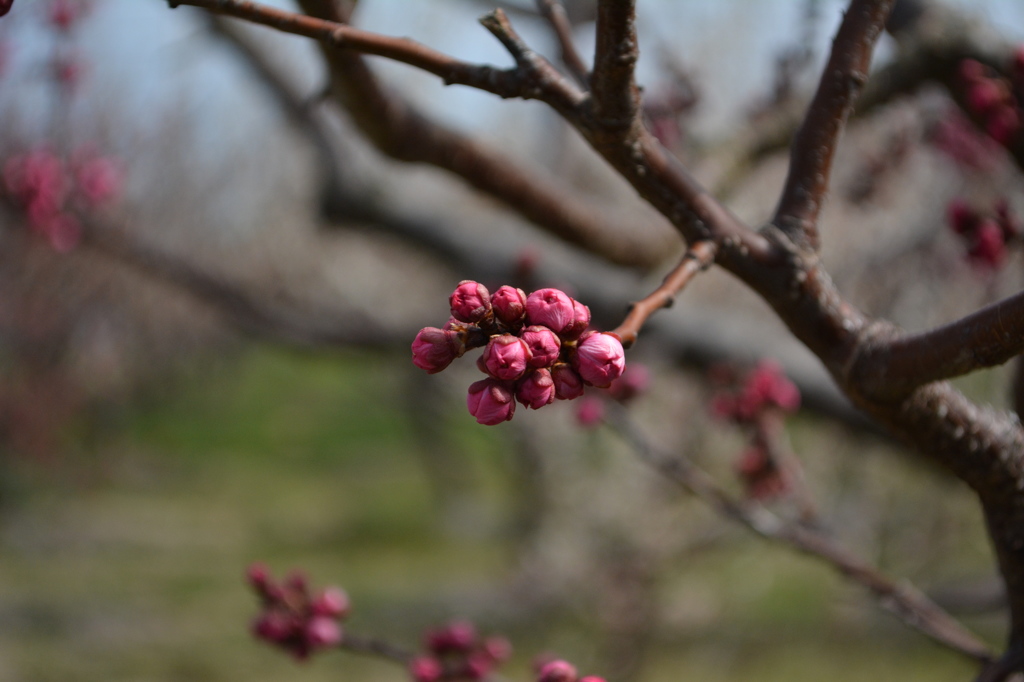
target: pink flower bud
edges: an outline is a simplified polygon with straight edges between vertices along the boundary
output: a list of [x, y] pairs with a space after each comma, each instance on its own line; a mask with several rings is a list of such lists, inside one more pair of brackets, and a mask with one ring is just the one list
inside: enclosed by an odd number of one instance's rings
[[748, 376], [740, 402], [751, 403], [740, 407], [742, 412], [749, 412], [751, 417], [765, 405], [770, 404], [787, 411], [794, 411], [799, 407], [800, 399], [799, 389], [786, 377], [778, 363], [771, 361], [762, 361], [757, 366]]
[[584, 389], [584, 384], [582, 379], [575, 369], [565, 363], [557, 363], [550, 369], [555, 391], [555, 398], [561, 400], [572, 400], [583, 395]]
[[606, 387], [623, 373], [625, 366], [624, 350], [620, 341], [614, 334], [601, 332], [584, 336], [579, 343], [574, 360], [574, 365], [585, 383], [600, 387]]
[[495, 669], [495, 662], [483, 651], [471, 653], [466, 660], [462, 672], [465, 677], [471, 680], [482, 680]]
[[589, 308], [572, 298], [573, 310], [573, 322], [561, 332], [561, 336], [568, 341], [579, 339], [588, 328], [591, 320], [591, 314]]
[[436, 658], [429, 656], [419, 656], [410, 661], [409, 666], [409, 671], [412, 677], [415, 682], [436, 682], [442, 677], [443, 671], [442, 665]]
[[494, 335], [489, 339], [478, 364], [487, 374], [496, 379], [506, 381], [514, 381], [524, 374], [532, 357], [531, 349], [524, 340], [510, 334]]
[[1016, 108], [1009, 104], [1001, 104], [989, 113], [986, 120], [986, 131], [990, 137], [1000, 144], [1006, 146], [1010, 144], [1016, 136], [1020, 127], [1020, 116]]
[[48, 17], [51, 24], [56, 28], [63, 31], [69, 30], [77, 21], [83, 17], [87, 8], [87, 4], [83, 2], [76, 2], [72, 0], [51, 0], [49, 8]]
[[1007, 252], [1001, 228], [993, 220], [984, 220], [976, 231], [975, 242], [968, 253], [969, 259], [980, 267], [998, 269], [1004, 264]]
[[439, 654], [456, 652], [461, 653], [467, 652], [475, 646], [477, 637], [476, 629], [472, 623], [465, 621], [455, 621], [443, 627], [429, 631], [425, 638], [425, 645], [433, 652]]
[[552, 288], [545, 288], [532, 293], [527, 297], [526, 306], [527, 319], [530, 324], [547, 326], [556, 333], [560, 333], [572, 324], [574, 320], [574, 309], [571, 298], [562, 291]]
[[484, 318], [491, 310], [490, 294], [485, 286], [477, 282], [469, 280], [463, 280], [456, 288], [449, 298], [451, 313], [453, 317], [464, 322], [477, 322]]
[[577, 678], [577, 671], [575, 667], [569, 663], [563, 660], [554, 660], [544, 665], [541, 669], [539, 673], [537, 682], [575, 682]]
[[274, 643], [281, 643], [292, 637], [295, 633], [296, 625], [294, 619], [284, 613], [277, 611], [270, 611], [259, 616], [253, 623], [252, 632], [258, 638]]
[[91, 207], [96, 207], [116, 199], [120, 193], [122, 182], [122, 173], [116, 162], [110, 158], [98, 157], [83, 161], [78, 167], [75, 174], [79, 192], [87, 205]]
[[526, 296], [523, 290], [506, 285], [499, 288], [493, 295], [491, 301], [495, 316], [506, 325], [514, 325], [522, 320], [526, 311]]
[[489, 378], [473, 383], [469, 388], [467, 399], [467, 406], [470, 414], [474, 416], [478, 423], [486, 425], [495, 425], [511, 419], [514, 415], [515, 403], [513, 394], [507, 387], [495, 380]]
[[595, 397], [588, 397], [581, 401], [577, 404], [576, 413], [577, 422], [582, 426], [587, 428], [596, 426], [602, 423], [604, 419], [606, 411], [604, 401]]
[[350, 601], [346, 592], [338, 587], [327, 587], [312, 604], [312, 612], [317, 615], [335, 618], [344, 618], [348, 614], [350, 607]]
[[544, 368], [531, 371], [517, 385], [516, 396], [520, 403], [531, 409], [538, 409], [551, 403], [555, 397], [555, 385], [550, 371]]
[[325, 648], [337, 645], [342, 639], [342, 632], [340, 627], [334, 619], [323, 616], [314, 616], [307, 624], [305, 630], [305, 637], [311, 648]]
[[956, 198], [949, 202], [947, 209], [947, 215], [950, 226], [956, 234], [964, 235], [973, 231], [978, 221], [978, 215], [969, 205], [966, 201], [960, 198]]
[[486, 654], [495, 662], [502, 662], [510, 658], [512, 651], [512, 646], [510, 642], [506, 637], [490, 637], [484, 642], [483, 649]]
[[262, 592], [270, 582], [270, 575], [268, 567], [264, 564], [260, 562], [255, 562], [250, 565], [246, 572], [246, 578], [251, 587], [258, 591]]
[[561, 346], [561, 342], [558, 336], [548, 327], [539, 325], [533, 325], [523, 330], [521, 337], [533, 355], [528, 365], [535, 368], [550, 367], [558, 360]]
[[585, 676], [578, 681], [581, 682], [607, 682], [604, 678], [597, 676]]
[[413, 364], [431, 374], [439, 372], [446, 368], [454, 359], [461, 356], [465, 351], [462, 335], [458, 331], [452, 330], [443, 330], [432, 327], [420, 329], [412, 344]]
[[972, 59], [965, 59], [960, 62], [958, 69], [958, 75], [962, 82], [969, 84], [978, 80], [985, 76], [985, 67], [979, 62]]
[[609, 387], [609, 394], [612, 398], [621, 402], [627, 401], [646, 391], [650, 382], [649, 372], [643, 364], [631, 363], [619, 378], [613, 381]]
[[1004, 85], [997, 81], [990, 79], [983, 79], [971, 84], [967, 94], [967, 106], [969, 111], [976, 115], [984, 115], [998, 105], [1008, 99], [1009, 93]]

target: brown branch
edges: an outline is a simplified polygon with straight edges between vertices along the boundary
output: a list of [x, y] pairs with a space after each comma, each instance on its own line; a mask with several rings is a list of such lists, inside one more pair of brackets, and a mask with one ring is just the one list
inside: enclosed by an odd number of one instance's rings
[[683, 456], [667, 454], [653, 447], [621, 408], [614, 406], [609, 422], [617, 433], [634, 449], [642, 460], [660, 473], [703, 501], [722, 516], [742, 525], [763, 538], [825, 561], [845, 577], [869, 590], [879, 601], [882, 606], [896, 615], [907, 625], [921, 632], [938, 643], [969, 658], [987, 664], [995, 658], [989, 647], [923, 594], [907, 584], [897, 582], [863, 560], [850, 553], [821, 531], [807, 526], [785, 522], [765, 509], [745, 505], [734, 499], [716, 483], [714, 479]]
[[537, 0], [538, 11], [551, 25], [559, 45], [560, 51], [560, 59], [566, 66], [578, 85], [585, 89], [589, 89], [589, 70], [577, 50], [573, 36], [573, 28], [570, 22], [564, 6], [559, 0]]
[[717, 248], [713, 242], [702, 241], [696, 243], [685, 253], [680, 262], [664, 279], [661, 285], [645, 298], [632, 304], [630, 311], [625, 319], [613, 332], [619, 336], [625, 348], [629, 348], [635, 343], [640, 330], [644, 324], [658, 309], [671, 307], [675, 297], [692, 279], [696, 274], [710, 266], [713, 262]]
[[637, 124], [640, 101], [639, 91], [635, 83], [634, 70], [639, 56], [635, 20], [635, 0], [599, 0], [596, 33], [596, 43], [593, 72], [591, 76], [591, 87], [594, 103], [594, 115], [599, 126], [610, 131], [623, 131]]
[[386, 659], [404, 666], [409, 664], [416, 654], [401, 647], [396, 646], [385, 640], [355, 635], [345, 631], [337, 648], [354, 653]]
[[954, 322], [923, 333], [893, 338], [880, 339], [877, 344], [867, 344], [858, 357], [853, 370], [863, 390], [880, 399], [893, 399], [902, 397], [921, 385], [970, 373], [977, 370], [1002, 364], [1024, 351], [1024, 291], [990, 305]]
[[874, 44], [881, 32], [895, 0], [854, 0], [849, 7], [833, 44], [831, 55], [806, 116], [792, 143], [790, 169], [773, 221], [791, 239], [816, 250], [821, 247], [817, 223], [827, 193], [835, 149], [857, 96], [866, 84]]

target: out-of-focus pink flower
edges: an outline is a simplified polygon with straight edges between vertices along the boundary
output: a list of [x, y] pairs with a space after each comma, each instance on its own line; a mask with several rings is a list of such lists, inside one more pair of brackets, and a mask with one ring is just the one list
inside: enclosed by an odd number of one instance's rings
[[503, 662], [510, 658], [513, 650], [511, 642], [505, 637], [498, 636], [487, 638], [483, 645], [483, 650], [490, 658], [496, 662]]
[[54, 250], [60, 253], [67, 253], [73, 250], [81, 243], [82, 235], [82, 227], [78, 220], [72, 215], [65, 213], [57, 213], [36, 226], [37, 230], [44, 236]]
[[488, 656], [484, 651], [476, 651], [469, 654], [465, 661], [461, 671], [464, 676], [471, 680], [482, 680], [494, 670], [495, 666], [495, 661]]
[[608, 389], [609, 394], [612, 398], [621, 402], [627, 401], [646, 391], [650, 383], [650, 375], [645, 365], [631, 362], [625, 369], [622, 375], [611, 383]]
[[466, 653], [472, 649], [476, 644], [478, 636], [475, 626], [470, 621], [458, 620], [428, 631], [424, 638], [424, 645], [435, 654]]
[[604, 401], [595, 397], [587, 397], [577, 403], [576, 412], [577, 422], [584, 427], [592, 427], [601, 424], [605, 418], [606, 410]]
[[998, 106], [989, 113], [986, 119], [986, 131], [991, 138], [1000, 144], [1006, 146], [1010, 144], [1017, 135], [1020, 128], [1020, 115], [1016, 107], [1011, 104], [1006, 103]]
[[528, 296], [526, 305], [527, 319], [530, 324], [547, 326], [556, 333], [560, 333], [572, 324], [574, 320], [574, 307], [571, 298], [562, 291], [552, 288], [546, 288], [535, 291]]
[[558, 336], [548, 327], [539, 325], [533, 325], [523, 330], [521, 337], [531, 351], [532, 355], [529, 365], [534, 368], [549, 367], [558, 360], [561, 346], [561, 342]]
[[979, 217], [976, 211], [964, 200], [960, 198], [955, 198], [948, 204], [947, 211], [947, 215], [950, 226], [955, 233], [962, 235], [972, 232], [975, 228]]
[[580, 375], [586, 383], [600, 387], [606, 387], [623, 373], [625, 366], [624, 350], [620, 341], [614, 334], [603, 332], [586, 335], [581, 339], [574, 357], [574, 365]]
[[978, 227], [975, 233], [975, 241], [968, 253], [969, 259], [979, 267], [998, 269], [1003, 265], [1006, 259], [1007, 251], [1002, 229], [995, 221], [986, 218]]
[[456, 288], [449, 299], [452, 316], [461, 321], [473, 323], [482, 320], [491, 310], [490, 296], [486, 287], [478, 282], [464, 279]]
[[555, 385], [550, 371], [545, 368], [533, 370], [522, 379], [517, 385], [516, 396], [520, 403], [531, 409], [538, 409], [551, 403], [555, 397]]
[[431, 656], [419, 656], [410, 661], [409, 666], [409, 671], [412, 677], [415, 682], [437, 682], [441, 677], [443, 673], [443, 669], [441, 663], [435, 658]]
[[420, 330], [412, 343], [413, 363], [430, 374], [439, 372], [446, 368], [454, 359], [462, 355], [465, 349], [461, 334], [454, 330], [443, 330], [432, 327], [427, 327]]
[[84, 17], [89, 8], [89, 4], [81, 0], [50, 0], [50, 4], [48, 10], [48, 21], [56, 28], [63, 31], [70, 30], [78, 21]]
[[1009, 93], [1006, 87], [998, 81], [991, 79], [983, 79], [971, 84], [967, 94], [967, 104], [969, 111], [977, 115], [984, 115], [998, 105], [1006, 101], [1009, 97]]
[[958, 112], [954, 110], [944, 118], [934, 125], [930, 131], [929, 140], [933, 146], [947, 155], [955, 162], [970, 168], [984, 171], [993, 168], [999, 157], [998, 152], [999, 148], [991, 138], [978, 132], [974, 125]]
[[556, 363], [550, 370], [555, 389], [555, 398], [561, 400], [572, 400], [581, 396], [584, 392], [584, 383], [578, 372], [568, 364], [564, 363]]
[[55, 59], [53, 63], [53, 77], [62, 85], [70, 89], [75, 88], [81, 81], [85, 73], [85, 67], [83, 62], [75, 56], [67, 55], [63, 55]]
[[597, 676], [585, 676], [578, 681], [581, 682], [606, 682], [605, 678]]
[[327, 587], [312, 604], [312, 611], [317, 615], [335, 618], [343, 618], [348, 615], [350, 607], [350, 601], [346, 592], [340, 588], [336, 587]]
[[794, 384], [786, 377], [778, 363], [771, 361], [761, 361], [747, 378], [744, 395], [757, 405], [769, 403], [786, 411], [793, 411], [799, 408], [800, 400], [800, 393]]
[[491, 302], [496, 318], [507, 325], [515, 325], [523, 319], [526, 309], [526, 295], [522, 290], [504, 284], [491, 297]]
[[78, 164], [75, 173], [78, 190], [88, 207], [96, 207], [114, 200], [119, 196], [122, 187], [123, 175], [118, 163], [114, 159], [107, 157], [95, 157], [86, 159]]
[[315, 616], [307, 623], [305, 632], [306, 638], [310, 646], [314, 648], [326, 648], [337, 645], [342, 640], [342, 632], [338, 622], [331, 618], [322, 616]]
[[537, 682], [575, 682], [577, 678], [577, 670], [573, 665], [563, 660], [555, 660], [545, 664], [540, 670]]
[[504, 381], [514, 381], [524, 374], [532, 357], [529, 345], [521, 338], [508, 334], [491, 336], [482, 354], [480, 364], [482, 369], [493, 378]]
[[471, 415], [475, 417], [478, 423], [486, 425], [496, 425], [502, 422], [512, 419], [515, 409], [515, 401], [512, 392], [503, 384], [493, 379], [489, 378], [473, 383], [469, 388], [467, 399], [467, 406]]
[[0, 17], [4, 16], [9, 12], [13, 5], [14, 0], [0, 0]]

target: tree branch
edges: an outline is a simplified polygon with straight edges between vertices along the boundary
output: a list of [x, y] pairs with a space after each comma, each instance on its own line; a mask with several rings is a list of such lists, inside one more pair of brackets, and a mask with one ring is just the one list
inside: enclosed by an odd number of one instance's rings
[[685, 253], [680, 262], [664, 279], [661, 285], [647, 297], [632, 304], [630, 311], [625, 320], [612, 332], [619, 336], [625, 348], [630, 348], [635, 342], [641, 328], [650, 316], [659, 309], [670, 307], [674, 301], [675, 296], [689, 283], [696, 274], [710, 266], [713, 262], [717, 248], [713, 242], [703, 241], [695, 244]]
[[880, 339], [879, 343], [867, 344], [857, 358], [853, 370], [862, 389], [879, 399], [898, 399], [921, 385], [970, 373], [977, 370], [1002, 364], [1024, 351], [1024, 291], [990, 305], [954, 322], [923, 333], [888, 339]]
[[790, 169], [773, 221], [789, 238], [816, 250], [821, 247], [817, 223], [828, 189], [832, 163], [838, 142], [856, 98], [867, 81], [873, 47], [884, 26], [895, 0], [854, 0], [849, 7], [833, 44], [831, 55], [806, 116], [792, 143]]
[[623, 131], [637, 125], [640, 99], [634, 76], [634, 69], [639, 56], [635, 20], [635, 0], [599, 0], [596, 33], [596, 43], [593, 72], [591, 78], [594, 114], [598, 126], [613, 131]]
[[576, 48], [573, 36], [573, 29], [563, 5], [559, 0], [537, 0], [538, 12], [551, 24], [560, 48], [560, 58], [578, 84], [584, 89], [589, 89], [589, 70]]
[[611, 426], [636, 452], [644, 462], [706, 503], [723, 517], [740, 524], [765, 539], [822, 560], [830, 565], [845, 577], [869, 590], [884, 608], [892, 612], [906, 624], [946, 647], [976, 661], [988, 664], [995, 658], [989, 647], [923, 594], [906, 584], [897, 583], [873, 566], [850, 553], [821, 531], [807, 526], [785, 522], [765, 509], [745, 505], [735, 500], [716, 483], [714, 479], [683, 456], [665, 453], [652, 446], [620, 406], [613, 406]]

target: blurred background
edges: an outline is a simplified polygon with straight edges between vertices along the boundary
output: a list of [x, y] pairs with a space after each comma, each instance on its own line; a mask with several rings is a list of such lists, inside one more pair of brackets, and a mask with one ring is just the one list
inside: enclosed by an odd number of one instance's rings
[[[419, 328], [448, 320], [447, 295], [462, 278], [526, 287], [562, 286], [591, 306], [604, 329], [618, 324], [627, 303], [655, 287], [672, 261], [631, 269], [611, 266], [552, 239], [448, 173], [388, 159], [369, 144], [339, 106], [325, 98], [326, 66], [312, 43], [151, 0], [16, 0], [0, 30], [0, 507], [0, 680], [402, 680], [403, 670], [376, 660], [332, 652], [301, 665], [253, 639], [248, 628], [257, 606], [243, 579], [246, 565], [264, 560], [277, 575], [300, 566], [317, 586], [340, 584], [354, 601], [349, 629], [415, 647], [424, 628], [462, 617], [513, 640], [516, 652], [503, 677], [529, 680], [531, 659], [552, 652], [612, 681], [969, 679], [973, 665], [909, 630], [825, 564], [753, 538], [658, 477], [611, 430], [580, 425], [575, 404], [565, 402], [495, 427], [480, 427], [465, 410], [465, 387], [478, 377], [470, 361], [429, 378], [410, 363], [409, 344]], [[760, 302], [722, 272], [702, 275], [627, 356], [650, 370], [651, 385], [628, 409], [655, 444], [695, 459], [738, 496], [745, 493], [734, 469], [748, 435], [710, 416], [714, 371], [777, 359], [803, 391], [805, 409], [787, 420], [787, 445], [799, 459], [819, 522], [856, 553], [927, 592], [998, 646], [1003, 626], [999, 588], [979, 513], [968, 490], [922, 464], [853, 415], [816, 364]], [[826, 262], [841, 289], [863, 308], [917, 330], [941, 323], [1019, 287], [1020, 253], [1010, 243], [1000, 263], [980, 263], [945, 224], [947, 203], [960, 196], [975, 206], [1022, 207], [1019, 172], [1003, 150], [956, 118], [949, 95], [932, 85], [890, 99], [855, 119], [842, 148], [823, 230]], [[738, 215], [756, 226], [769, 216], [785, 174], [786, 150], [760, 137], [779, 113], [807, 102], [844, 4], [827, 0], [668, 2], [640, 2], [641, 67], [650, 126]], [[546, 173], [601, 210], [639, 227], [656, 221], [651, 211], [545, 107], [441, 85], [409, 68], [374, 59], [371, 66], [388, 88], [433, 118]], [[364, 28], [413, 38], [461, 58], [504, 65], [510, 60], [477, 21], [486, 0], [360, 0], [353, 21]], [[1024, 6], [1012, 0], [958, 3], [1009, 42], [1024, 37]], [[530, 45], [554, 59], [558, 50], [547, 25], [524, 4], [509, 14]], [[1005, 407], [1009, 379], [998, 369], [960, 382], [971, 398]], [[568, 2], [582, 53], [593, 50], [589, 4]], [[761, 500], [786, 519], [802, 512], [804, 498]], [[885, 36], [877, 53], [880, 67], [899, 57], [901, 46]], [[657, 228], [636, 237], [657, 242]]]

